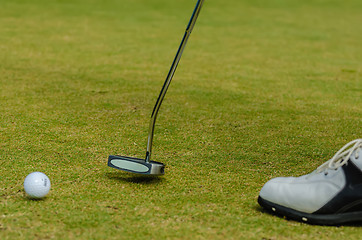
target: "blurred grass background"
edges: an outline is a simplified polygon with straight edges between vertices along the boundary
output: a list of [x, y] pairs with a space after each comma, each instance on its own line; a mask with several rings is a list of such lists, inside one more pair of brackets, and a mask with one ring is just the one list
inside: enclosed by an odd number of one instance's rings
[[[152, 109], [194, 7], [195, 1], [135, 0], [71, 0], [46, 1], [42, 0], [0, 0], [0, 195], [0, 239], [153, 239], [311, 239], [359, 239], [361, 231], [358, 226], [335, 227], [317, 227], [289, 221], [266, 214], [258, 206], [256, 200], [261, 186], [271, 177], [306, 174], [328, 159], [347, 142], [361, 137], [362, 101], [362, 51], [361, 2], [356, 0], [259, 1], [206, 1], [159, 114], [154, 140], [153, 159], [167, 164], [166, 175], [158, 179], [141, 178], [106, 167], [108, 154], [144, 157], [149, 119]], [[24, 197], [22, 182], [31, 171], [42, 171], [50, 177], [53, 185], [49, 196], [42, 201], [31, 201]]]

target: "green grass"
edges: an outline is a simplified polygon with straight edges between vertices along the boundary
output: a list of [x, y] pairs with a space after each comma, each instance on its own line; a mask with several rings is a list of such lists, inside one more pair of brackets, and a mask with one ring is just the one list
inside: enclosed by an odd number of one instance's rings
[[[116, 154], [143, 157], [145, 153], [149, 116], [196, 1], [136, 0], [53, 0], [1, 0], [0, 12], [0, 239], [315, 239], [359, 239], [362, 231], [358, 226], [331, 227], [311, 226], [268, 215], [261, 210], [256, 201], [260, 189], [271, 177], [307, 174], [328, 159], [347, 142], [361, 137], [362, 95], [362, 5], [360, 0], [338, 1], [334, 0], [282, 1], [253, 0], [206, 1], [160, 112], [156, 128], [153, 159], [167, 164], [166, 175], [158, 179], [137, 178], [106, 166], [108, 154]], [[22, 186], [25, 176], [33, 171], [43, 171], [51, 178], [52, 188], [49, 196], [40, 202], [26, 199]]]

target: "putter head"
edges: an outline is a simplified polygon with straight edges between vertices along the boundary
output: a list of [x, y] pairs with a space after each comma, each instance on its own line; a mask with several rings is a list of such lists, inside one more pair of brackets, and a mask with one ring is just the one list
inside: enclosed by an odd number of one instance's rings
[[114, 155], [110, 155], [108, 159], [108, 166], [125, 171], [126, 171], [138, 174], [157, 175], [163, 175], [164, 173], [164, 169], [165, 165], [164, 164], [159, 162], [153, 161], [146, 162], [146, 160], [142, 159], [124, 156]]

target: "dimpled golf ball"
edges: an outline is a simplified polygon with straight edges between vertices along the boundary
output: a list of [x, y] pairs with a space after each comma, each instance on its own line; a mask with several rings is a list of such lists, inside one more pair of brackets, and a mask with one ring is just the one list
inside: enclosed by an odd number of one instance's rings
[[39, 199], [45, 197], [48, 193], [50, 189], [51, 185], [49, 178], [43, 173], [41, 172], [34, 172], [32, 173], [31, 173], [25, 178], [24, 183], [24, 189], [30, 198], [37, 199]]

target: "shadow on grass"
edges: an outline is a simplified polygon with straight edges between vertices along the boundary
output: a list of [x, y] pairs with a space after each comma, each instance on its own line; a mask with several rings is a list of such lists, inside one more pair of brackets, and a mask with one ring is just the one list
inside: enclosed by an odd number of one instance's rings
[[107, 178], [114, 180], [121, 181], [138, 184], [159, 184], [165, 181], [165, 179], [164, 178], [160, 176], [140, 175], [130, 173], [122, 172], [109, 172], [105, 174]]
[[28, 196], [22, 196], [21, 198], [26, 201], [31, 202], [44, 202], [47, 198], [48, 197], [38, 198], [32, 198]]
[[323, 225], [313, 224], [302, 222], [297, 221], [292, 219], [290, 219], [282, 215], [276, 214], [276, 213], [263, 208], [261, 206], [257, 205], [252, 208], [255, 210], [255, 211], [260, 213], [269, 215], [270, 216], [274, 216], [284, 220], [293, 222], [298, 223], [299, 223], [302, 225], [316, 226], [323, 227], [345, 227], [362, 227], [362, 222], [352, 222], [339, 225]]

